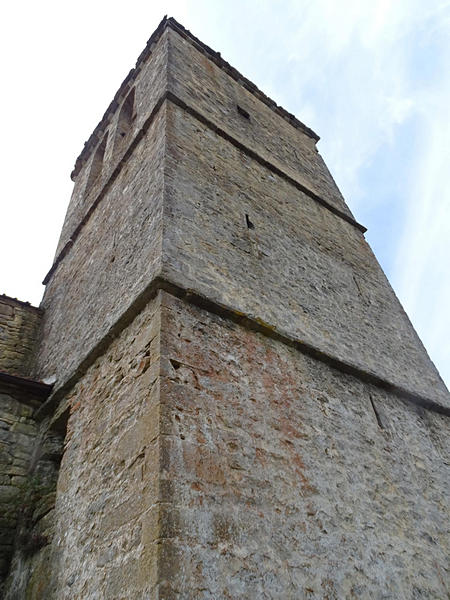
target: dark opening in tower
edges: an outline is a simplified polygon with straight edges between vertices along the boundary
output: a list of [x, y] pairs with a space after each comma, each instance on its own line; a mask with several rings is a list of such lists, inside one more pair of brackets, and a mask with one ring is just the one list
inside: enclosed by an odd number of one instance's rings
[[125, 140], [132, 127], [132, 123], [135, 117], [135, 89], [132, 88], [123, 103], [120, 110], [119, 117], [114, 140], [114, 154], [118, 153], [122, 148], [123, 150]]
[[103, 165], [103, 161], [106, 148], [107, 140], [108, 136], [108, 132], [106, 132], [101, 142], [96, 149], [92, 162], [86, 187], [85, 193], [88, 194], [92, 187], [95, 181], [97, 180], [101, 173]]

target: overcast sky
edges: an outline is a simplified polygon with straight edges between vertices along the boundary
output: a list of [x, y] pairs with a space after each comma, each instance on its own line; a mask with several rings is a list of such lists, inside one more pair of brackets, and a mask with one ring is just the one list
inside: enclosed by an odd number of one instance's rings
[[2, 87], [2, 134], [1, 155], [2, 179], [0, 292], [39, 304], [43, 292], [42, 279], [50, 267], [72, 188], [69, 175], [78, 154], [164, 13], [173, 16], [283, 106], [316, 131], [322, 138], [318, 146], [357, 220], [368, 226], [367, 238], [436, 365], [449, 386], [450, 378], [450, 160], [450, 1], [430, 0], [286, 0], [160, 1], [124, 0], [28, 1], [4, 4], [1, 23]]

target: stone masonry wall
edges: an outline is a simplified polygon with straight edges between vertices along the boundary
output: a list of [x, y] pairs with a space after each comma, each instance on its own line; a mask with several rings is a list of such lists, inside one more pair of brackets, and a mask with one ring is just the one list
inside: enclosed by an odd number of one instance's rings
[[163, 109], [158, 115], [109, 190], [79, 235], [71, 250], [60, 264], [47, 286], [42, 303], [45, 313], [41, 335], [41, 341], [36, 370], [39, 376], [56, 375], [59, 384], [64, 381], [96, 343], [103, 338], [111, 327], [160, 270], [162, 235], [162, 201], [164, 185], [163, 170], [165, 155], [165, 114]]
[[[49, 427], [49, 419], [37, 423], [28, 416], [28, 438], [26, 447], [21, 439], [12, 439], [13, 448], [22, 448], [23, 465], [19, 491], [15, 498], [17, 510], [15, 528], [10, 538], [14, 545], [11, 562], [2, 597], [6, 600], [29, 599], [27, 588], [34, 590], [34, 598], [47, 598], [46, 591], [52, 570], [50, 554], [51, 544], [55, 531], [54, 508], [55, 504], [56, 484], [63, 446], [64, 430], [54, 430]], [[23, 417], [18, 420], [20, 424], [26, 422]], [[23, 434], [24, 429], [17, 429]]]
[[258, 163], [179, 107], [169, 102], [167, 116], [166, 197], [164, 211], [163, 272], [164, 276], [215, 301], [252, 316], [343, 361], [357, 366], [414, 392], [420, 393], [448, 405], [448, 393], [361, 232]]
[[0, 295], [0, 371], [4, 371], [14, 375], [25, 376], [29, 375], [30, 363], [36, 339], [38, 326], [41, 318], [41, 311], [30, 305], [4, 295]]
[[48, 556], [41, 569], [37, 568], [21, 592], [26, 600], [50, 600], [107, 598], [117, 600], [156, 598], [159, 506], [159, 336], [160, 327], [159, 299], [154, 299], [96, 361], [72, 390], [64, 402], [70, 409], [64, 453], [61, 463], [54, 520], [56, 532]]
[[447, 495], [449, 483], [448, 418], [414, 408], [395, 397], [333, 369], [277, 342], [165, 294], [163, 298], [161, 352], [161, 486], [166, 513], [161, 518], [162, 549], [160, 598], [171, 599], [292, 599], [393, 598], [404, 600], [415, 598], [443, 599], [448, 593], [449, 517]]
[[167, 85], [167, 31], [161, 37], [142, 67], [137, 79], [132, 85], [135, 91], [135, 117], [131, 125], [131, 129], [121, 145], [121, 152], [117, 153], [117, 142], [116, 131], [120, 108], [119, 106], [105, 131], [109, 134], [101, 174], [88, 193], [86, 191], [86, 186], [93, 158], [93, 152], [76, 177], [72, 197], [68, 208], [56, 253], [57, 256], [61, 250], [70, 238], [82, 219], [84, 217], [104, 185], [111, 176], [133, 138], [142, 127], [150, 115], [161, 95], [165, 92]]
[[[168, 88], [179, 98], [211, 120], [219, 127], [223, 128], [235, 138], [284, 171], [298, 181], [350, 216], [352, 215], [316, 147], [314, 140], [282, 118], [231, 77], [222, 69], [195, 48], [190, 41], [184, 39], [176, 32], [169, 28]], [[238, 106], [249, 114], [247, 119], [238, 110]]]
[[0, 595], [3, 580], [8, 571], [13, 549], [14, 538], [18, 519], [23, 503], [28, 481], [29, 470], [39, 428], [33, 417], [33, 413], [40, 403], [33, 395], [12, 385], [1, 382], [0, 387]]

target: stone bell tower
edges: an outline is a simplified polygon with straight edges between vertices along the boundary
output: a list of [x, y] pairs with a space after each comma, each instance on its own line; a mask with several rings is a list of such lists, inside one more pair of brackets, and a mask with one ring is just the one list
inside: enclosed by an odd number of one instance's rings
[[39, 347], [34, 360], [34, 379], [54, 383], [51, 395], [35, 412], [41, 438], [58, 433], [64, 441], [54, 508], [46, 513], [45, 532], [35, 550], [15, 548], [6, 597], [144, 599], [444, 598], [448, 579], [448, 448], [450, 396], [364, 238], [365, 229], [352, 215], [315, 146], [319, 136], [280, 107], [173, 19], [163, 19], [78, 158], [72, 175], [75, 185], [52, 268], [46, 277]]

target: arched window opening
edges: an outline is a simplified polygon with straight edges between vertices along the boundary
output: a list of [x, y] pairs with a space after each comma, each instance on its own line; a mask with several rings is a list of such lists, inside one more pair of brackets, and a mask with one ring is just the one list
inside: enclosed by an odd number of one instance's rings
[[88, 179], [86, 186], [86, 194], [89, 192], [93, 185], [100, 175], [102, 171], [104, 157], [107, 143], [108, 133], [106, 132], [101, 142], [96, 149], [94, 154]]
[[127, 135], [131, 130], [133, 121], [135, 117], [135, 88], [132, 88], [123, 103], [120, 110], [114, 143], [114, 153], [118, 152], [123, 146], [123, 142]]

